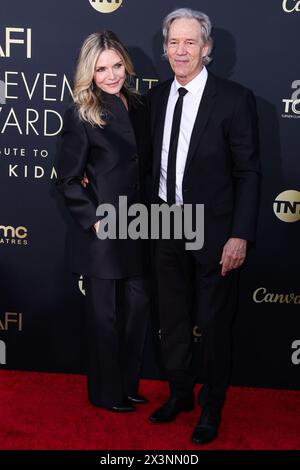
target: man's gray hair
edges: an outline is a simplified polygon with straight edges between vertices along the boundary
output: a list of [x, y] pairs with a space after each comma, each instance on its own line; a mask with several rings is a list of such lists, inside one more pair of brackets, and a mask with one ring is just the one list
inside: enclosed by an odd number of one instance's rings
[[212, 28], [210, 19], [205, 13], [187, 8], [181, 8], [173, 11], [166, 16], [163, 21], [163, 25], [162, 29], [164, 40], [164, 51], [166, 55], [166, 53], [169, 31], [171, 25], [174, 20], [179, 19], [185, 18], [190, 19], [194, 19], [198, 21], [200, 25], [201, 33], [202, 38], [205, 44], [209, 46], [207, 55], [203, 59], [203, 64], [206, 65], [212, 61], [211, 57], [209, 56], [212, 50], [213, 46], [213, 40], [211, 36], [211, 30]]

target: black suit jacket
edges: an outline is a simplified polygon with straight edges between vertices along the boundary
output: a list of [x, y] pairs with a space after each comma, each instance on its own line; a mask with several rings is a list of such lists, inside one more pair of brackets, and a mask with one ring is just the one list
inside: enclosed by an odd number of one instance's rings
[[[184, 204], [205, 204], [204, 239], [204, 247], [195, 254], [205, 262], [219, 261], [224, 244], [230, 237], [237, 237], [253, 241], [255, 237], [259, 192], [259, 176], [260, 172], [259, 155], [259, 144], [256, 105], [253, 93], [239, 84], [219, 78], [209, 72], [208, 77], [191, 136], [182, 185]], [[150, 121], [151, 135], [150, 139], [153, 144], [153, 200], [157, 199], [159, 188], [161, 153], [166, 110], [172, 79], [154, 87], [149, 91], [146, 100]]]
[[[96, 214], [97, 206], [102, 203], [109, 203], [115, 205], [118, 216], [118, 199], [120, 195], [127, 196], [129, 205], [140, 201], [140, 171], [135, 132], [132, 123], [136, 121], [135, 116], [135, 107], [131, 102], [129, 114], [120, 99], [113, 95], [103, 93], [104, 109], [104, 116], [107, 123], [104, 127], [94, 126], [79, 119], [77, 110], [74, 105], [67, 110], [65, 114], [57, 167], [57, 186], [64, 196], [68, 208], [75, 222], [71, 229], [72, 248], [71, 253], [73, 271], [82, 274], [95, 277], [116, 279], [141, 275], [144, 269], [144, 261], [141, 241], [128, 239], [124, 240], [99, 240], [93, 227], [98, 218]], [[80, 184], [85, 172], [90, 182], [86, 188]]]

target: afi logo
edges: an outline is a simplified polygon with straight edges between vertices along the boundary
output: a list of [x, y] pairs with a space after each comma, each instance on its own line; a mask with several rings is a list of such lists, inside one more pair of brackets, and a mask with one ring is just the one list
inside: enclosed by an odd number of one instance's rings
[[8, 58], [12, 56], [11, 51], [11, 45], [21, 45], [26, 47], [26, 58], [31, 58], [32, 49], [31, 34], [31, 28], [23, 29], [25, 28], [21, 28], [5, 27], [5, 44], [2, 48], [0, 44], [0, 57], [4, 57]]
[[297, 12], [299, 12], [300, 10], [300, 0], [283, 0], [282, 6], [284, 11], [288, 13]]
[[12, 312], [5, 312], [4, 317], [2, 320], [0, 318], [0, 330], [3, 331], [7, 331], [11, 328], [9, 327], [17, 328], [18, 332], [23, 330], [23, 315], [22, 313]]

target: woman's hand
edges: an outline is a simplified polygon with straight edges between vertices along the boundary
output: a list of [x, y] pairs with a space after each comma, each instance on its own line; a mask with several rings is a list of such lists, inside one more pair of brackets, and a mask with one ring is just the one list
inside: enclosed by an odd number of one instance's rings
[[94, 227], [96, 234], [98, 233], [100, 222], [100, 220], [98, 221], [94, 224]]
[[82, 180], [81, 179], [81, 184], [85, 189], [89, 183], [89, 181], [85, 173], [84, 176]]

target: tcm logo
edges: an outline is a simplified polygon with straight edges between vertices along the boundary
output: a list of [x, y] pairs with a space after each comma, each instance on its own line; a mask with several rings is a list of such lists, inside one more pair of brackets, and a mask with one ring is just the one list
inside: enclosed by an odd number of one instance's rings
[[292, 363], [295, 365], [299, 365], [300, 363], [300, 340], [294, 340], [291, 346], [291, 348], [295, 350], [292, 354], [291, 359]]
[[31, 58], [32, 54], [32, 41], [31, 36], [32, 38], [31, 32], [32, 32], [31, 28], [23, 28], [5, 27], [5, 41], [3, 45], [0, 44], [0, 57], [5, 57], [7, 58], [12, 57], [12, 49], [14, 50], [21, 45], [25, 49], [26, 53], [26, 58]]
[[275, 214], [281, 221], [290, 223], [291, 222], [295, 222], [300, 220], [300, 192], [295, 190], [288, 190], [279, 194], [276, 198], [273, 205], [273, 209]]
[[5, 365], [6, 363], [6, 345], [4, 341], [0, 340], [0, 363], [1, 365]]
[[300, 11], [300, 0], [283, 0], [282, 6], [284, 11], [287, 13], [298, 12]]
[[123, 0], [89, 0], [89, 2], [92, 6], [95, 9], [99, 12], [104, 13], [109, 13], [113, 12], [119, 8], [123, 2]]
[[[282, 100], [282, 101], [284, 105], [284, 112], [282, 115], [283, 118], [300, 118], [300, 80], [296, 80], [292, 82], [291, 88], [296, 91], [292, 92], [291, 98], [287, 98]], [[300, 0], [299, 0], [299, 4], [300, 4]]]

